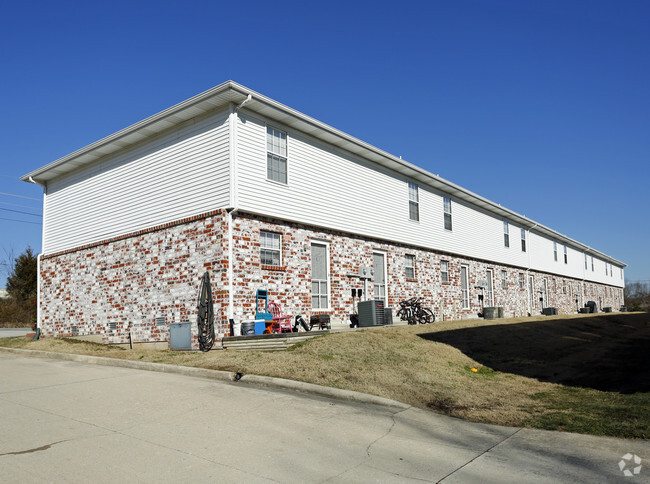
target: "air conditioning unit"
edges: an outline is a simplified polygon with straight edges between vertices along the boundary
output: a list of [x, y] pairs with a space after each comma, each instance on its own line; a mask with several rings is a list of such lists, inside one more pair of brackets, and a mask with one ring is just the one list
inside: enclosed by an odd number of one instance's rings
[[[378, 326], [388, 324], [392, 324], [392, 312], [389, 308], [385, 308], [384, 300], [370, 300], [368, 301], [360, 302], [358, 305], [358, 314], [359, 326], [362, 327]], [[390, 317], [390, 323], [388, 320]]]

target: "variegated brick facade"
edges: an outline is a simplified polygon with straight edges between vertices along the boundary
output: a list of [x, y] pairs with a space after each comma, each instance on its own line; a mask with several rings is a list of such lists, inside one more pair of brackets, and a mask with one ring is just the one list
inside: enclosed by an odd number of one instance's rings
[[[494, 306], [503, 306], [506, 316], [526, 316], [530, 311], [528, 276], [534, 277], [534, 314], [540, 314], [539, 290], [545, 278], [548, 289], [546, 305], [558, 308], [562, 313], [573, 313], [588, 300], [595, 300], [602, 307], [610, 306], [616, 309], [623, 303], [622, 289], [502, 265], [375, 240], [366, 239], [343, 233], [241, 213], [232, 215], [233, 265], [233, 314], [236, 321], [253, 319], [255, 311], [255, 290], [268, 289], [271, 301], [279, 302], [287, 314], [314, 314], [311, 305], [311, 243], [324, 243], [328, 245], [330, 306], [327, 312], [335, 323], [345, 324], [354, 307], [350, 289], [364, 289], [364, 298], [374, 298], [372, 279], [365, 283], [356, 276], [359, 266], [373, 267], [373, 251], [386, 254], [388, 305], [396, 311], [400, 300], [413, 296], [422, 296], [438, 320], [476, 317], [481, 308], [476, 285], [487, 277], [487, 269], [493, 270]], [[43, 258], [41, 262], [40, 323], [43, 336], [102, 335], [105, 342], [118, 343], [128, 342], [129, 330], [134, 342], [168, 341], [169, 322], [192, 321], [193, 344], [196, 348], [196, 302], [200, 280], [204, 271], [210, 271], [213, 288], [216, 330], [219, 339], [228, 332], [228, 253], [229, 215], [224, 210], [210, 213]], [[263, 266], [260, 260], [260, 230], [281, 234], [282, 261], [280, 266]], [[461, 302], [460, 265], [468, 266], [470, 308], [463, 308]], [[407, 279], [405, 265], [406, 254], [415, 258], [415, 278]], [[441, 282], [440, 267], [443, 260], [448, 262], [449, 282]], [[165, 317], [166, 325], [155, 325], [155, 317]], [[502, 285], [501, 271], [506, 271], [506, 285]], [[520, 288], [520, 273], [525, 280]]]

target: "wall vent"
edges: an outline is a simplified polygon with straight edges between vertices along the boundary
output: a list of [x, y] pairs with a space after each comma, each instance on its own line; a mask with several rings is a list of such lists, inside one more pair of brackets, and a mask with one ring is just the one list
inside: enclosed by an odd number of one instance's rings
[[115, 322], [109, 322], [108, 326], [109, 330], [116, 330], [116, 326], [117, 326]]
[[164, 317], [156, 317], [155, 320], [155, 325], [158, 326], [165, 326], [166, 324], [166, 318]]

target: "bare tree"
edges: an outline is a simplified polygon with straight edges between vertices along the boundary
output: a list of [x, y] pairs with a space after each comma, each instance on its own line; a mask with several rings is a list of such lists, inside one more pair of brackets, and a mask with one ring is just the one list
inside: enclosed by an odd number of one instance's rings
[[634, 311], [650, 311], [650, 283], [642, 281], [638, 281], [636, 282], [627, 282], [624, 291], [624, 298], [629, 310]]

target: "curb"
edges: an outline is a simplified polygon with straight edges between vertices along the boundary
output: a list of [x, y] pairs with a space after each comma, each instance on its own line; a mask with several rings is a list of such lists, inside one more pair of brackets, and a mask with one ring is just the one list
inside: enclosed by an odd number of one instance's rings
[[242, 383], [248, 386], [262, 387], [293, 391], [311, 395], [331, 398], [351, 402], [376, 405], [403, 410], [411, 408], [413, 406], [395, 400], [355, 391], [333, 388], [305, 382], [255, 375], [250, 375], [225, 371], [148, 362], [63, 353], [34, 350], [0, 347], [0, 352], [12, 353], [27, 357], [55, 359], [83, 363], [167, 373], [171, 373], [234, 383]]

